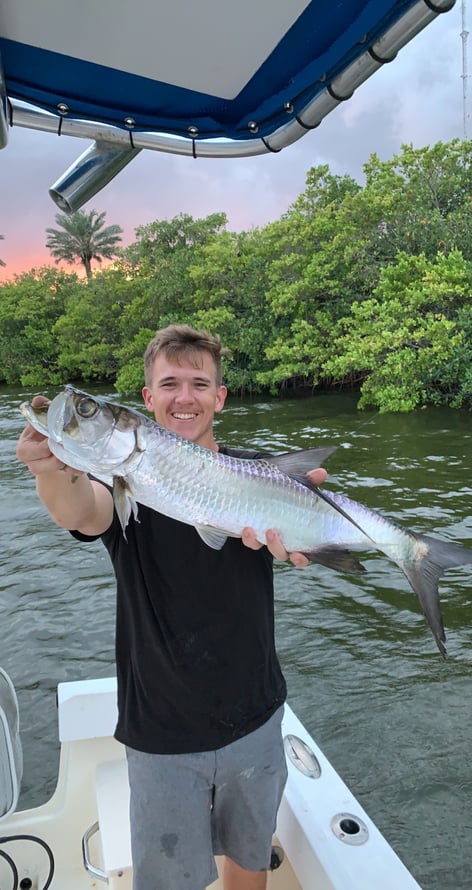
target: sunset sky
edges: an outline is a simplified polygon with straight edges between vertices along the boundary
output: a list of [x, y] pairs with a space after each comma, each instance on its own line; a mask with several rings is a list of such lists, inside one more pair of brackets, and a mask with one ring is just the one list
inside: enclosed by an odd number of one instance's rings
[[[279, 217], [304, 189], [306, 172], [311, 166], [327, 163], [334, 174], [350, 174], [362, 183], [363, 165], [374, 152], [387, 161], [406, 143], [419, 147], [464, 136], [461, 19], [461, 5], [458, 1], [452, 12], [440, 16], [400, 52], [396, 60], [379, 71], [322, 122], [321, 126], [279, 154], [234, 160], [186, 158], [144, 150], [109, 185], [84, 206], [84, 210], [106, 211], [106, 224], [118, 223], [124, 231], [123, 245], [133, 241], [135, 227], [160, 219], [169, 219], [182, 212], [197, 218], [216, 212], [226, 212], [229, 229], [236, 231], [262, 225]], [[0, 256], [7, 265], [0, 269], [0, 283], [19, 272], [53, 262], [45, 246], [45, 228], [53, 226], [57, 208], [48, 195], [48, 188], [89, 145], [87, 141], [14, 127], [10, 132], [8, 145], [0, 154], [0, 235]], [[469, 139], [472, 135], [468, 100], [465, 125]], [[466, 78], [467, 91], [472, 91], [471, 77]]]

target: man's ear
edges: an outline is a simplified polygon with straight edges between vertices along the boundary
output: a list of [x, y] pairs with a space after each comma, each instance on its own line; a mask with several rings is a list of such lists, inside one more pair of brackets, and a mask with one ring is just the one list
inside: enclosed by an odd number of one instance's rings
[[217, 391], [215, 403], [215, 413], [219, 413], [223, 409], [227, 395], [227, 388], [222, 384]]
[[153, 411], [152, 398], [152, 394], [150, 389], [145, 385], [142, 390], [142, 395], [146, 409], [149, 411]]

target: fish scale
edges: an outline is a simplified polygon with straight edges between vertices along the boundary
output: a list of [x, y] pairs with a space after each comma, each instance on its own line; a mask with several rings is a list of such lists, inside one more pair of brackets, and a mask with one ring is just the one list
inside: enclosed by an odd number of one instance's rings
[[[244, 526], [252, 525], [261, 541], [265, 543], [265, 533], [277, 510], [277, 528], [282, 535], [286, 546], [293, 550], [297, 545], [309, 550], [316, 544], [306, 521], [319, 502], [317, 495], [261, 460], [242, 460], [195, 446], [187, 451], [188, 464], [185, 478], [181, 472], [181, 460], [173, 453], [169, 455], [166, 443], [151, 444], [141, 464], [137, 467], [130, 482], [130, 489], [137, 502], [151, 504], [148, 467], [152, 467], [160, 480], [155, 492], [159, 497], [160, 512], [171, 510], [173, 517], [194, 525], [207, 525], [221, 529], [231, 534], [240, 535]], [[296, 531], [297, 527], [302, 529], [302, 533]], [[224, 485], [219, 484], [219, 475]]]
[[137, 411], [66, 386], [44, 411], [24, 402], [20, 409], [28, 421], [40, 432], [48, 436], [50, 449], [64, 463], [91, 474], [113, 487], [115, 506], [125, 534], [131, 512], [137, 513], [141, 503], [170, 517], [194, 526], [205, 544], [217, 550], [223, 547], [228, 535], [240, 536], [244, 527], [253, 527], [260, 543], [265, 543], [267, 529], [277, 529], [288, 552], [302, 552], [312, 561], [339, 571], [360, 572], [365, 570], [351, 550], [380, 550], [400, 567], [416, 594], [440, 651], [445, 654], [445, 637], [438, 592], [438, 581], [446, 569], [472, 563], [472, 551], [458, 545], [414, 532], [339, 493], [316, 488], [306, 474], [330, 454], [333, 448], [322, 448], [273, 456], [258, 460], [238, 458], [205, 448], [179, 436]]

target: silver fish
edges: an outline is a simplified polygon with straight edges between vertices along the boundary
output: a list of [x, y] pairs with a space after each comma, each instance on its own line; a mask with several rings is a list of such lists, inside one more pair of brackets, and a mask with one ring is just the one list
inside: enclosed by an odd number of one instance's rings
[[88, 394], [68, 385], [50, 404], [38, 409], [25, 402], [19, 409], [36, 430], [48, 436], [50, 449], [60, 460], [72, 467], [89, 473], [112, 487], [115, 505], [124, 533], [132, 511], [136, 518], [139, 503], [193, 526], [206, 544], [215, 549], [222, 548], [228, 536], [240, 537], [245, 525], [253, 528], [259, 541], [264, 543], [267, 528], [277, 528], [288, 551], [302, 551], [310, 560], [344, 572], [366, 571], [350, 550], [380, 550], [401, 568], [416, 594], [440, 651], [445, 654], [445, 637], [438, 592], [438, 581], [447, 568], [472, 563], [472, 550], [408, 530], [343, 495], [315, 487], [305, 473], [319, 465], [336, 449], [329, 447], [289, 453], [255, 460], [236, 458], [202, 447], [183, 438], [135, 410]]

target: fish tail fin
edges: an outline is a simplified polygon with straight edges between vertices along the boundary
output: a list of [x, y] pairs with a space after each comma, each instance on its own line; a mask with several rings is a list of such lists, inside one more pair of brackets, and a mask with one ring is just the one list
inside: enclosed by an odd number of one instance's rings
[[438, 582], [446, 569], [472, 563], [472, 551], [455, 544], [441, 541], [426, 535], [416, 534], [415, 539], [425, 545], [425, 549], [415, 562], [407, 565], [402, 563], [401, 567], [417, 596], [426, 619], [429, 624], [439, 650], [442, 655], [446, 656], [445, 634], [441, 611], [438, 589]]

